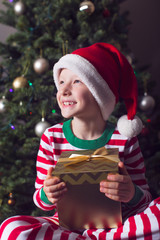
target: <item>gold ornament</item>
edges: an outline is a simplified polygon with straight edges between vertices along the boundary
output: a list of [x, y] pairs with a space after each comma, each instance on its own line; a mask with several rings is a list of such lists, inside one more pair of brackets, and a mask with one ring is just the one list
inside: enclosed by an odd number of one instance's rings
[[13, 206], [15, 204], [15, 200], [13, 199], [9, 199], [8, 201], [8, 205], [12, 205]]
[[20, 76], [20, 77], [15, 78], [12, 85], [13, 85], [14, 90], [15, 90], [26, 87], [28, 86], [28, 82], [26, 78], [24, 76]]
[[90, 1], [83, 1], [80, 5], [79, 9], [80, 11], [84, 11], [88, 13], [88, 14], [92, 14], [95, 10], [95, 8], [94, 4]]
[[33, 65], [34, 71], [39, 74], [43, 74], [45, 72], [49, 69], [49, 64], [48, 60], [45, 60], [47, 59], [40, 57], [42, 58], [40, 58], [36, 60], [35, 61]]
[[9, 193], [8, 205], [14, 206], [12, 205], [14, 205], [16, 201], [15, 202], [15, 198], [14, 198], [12, 193]]

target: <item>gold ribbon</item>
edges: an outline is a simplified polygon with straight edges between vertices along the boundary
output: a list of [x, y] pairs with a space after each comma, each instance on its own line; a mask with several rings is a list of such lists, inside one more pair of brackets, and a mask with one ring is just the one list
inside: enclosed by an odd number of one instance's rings
[[101, 148], [100, 148], [94, 151], [93, 154], [89, 155], [80, 155], [72, 154], [69, 158], [69, 160], [73, 160], [70, 162], [63, 165], [66, 167], [70, 167], [76, 164], [82, 163], [84, 162], [98, 159], [99, 160], [107, 160], [115, 162], [119, 163], [119, 159], [117, 154], [111, 154], [109, 150], [108, 152], [107, 149], [103, 147]]

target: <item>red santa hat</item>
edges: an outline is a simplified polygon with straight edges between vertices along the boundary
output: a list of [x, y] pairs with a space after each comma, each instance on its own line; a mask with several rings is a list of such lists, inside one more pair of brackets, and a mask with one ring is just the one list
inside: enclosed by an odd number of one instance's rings
[[82, 81], [88, 88], [97, 102], [101, 110], [102, 116], [106, 121], [114, 109], [115, 105], [119, 100], [120, 98], [124, 100], [126, 107], [127, 111], [127, 115], [122, 116], [118, 121], [117, 124], [118, 129], [121, 134], [129, 138], [138, 135], [141, 131], [142, 127], [142, 123], [140, 119], [136, 116], [137, 100], [137, 83], [135, 75], [133, 70], [131, 66], [128, 61], [120, 51], [113, 46], [109, 44], [105, 43], [97, 43], [85, 48], [81, 48], [74, 51], [70, 54], [64, 55], [54, 66], [53, 70], [55, 83], [58, 89], [58, 80], [61, 69], [66, 68], [74, 72]]

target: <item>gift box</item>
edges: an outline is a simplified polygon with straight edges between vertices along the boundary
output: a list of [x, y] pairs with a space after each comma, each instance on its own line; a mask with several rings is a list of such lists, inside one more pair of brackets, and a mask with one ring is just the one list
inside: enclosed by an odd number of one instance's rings
[[99, 183], [107, 178], [107, 174], [111, 173], [115, 174], [118, 173], [118, 164], [119, 160], [118, 153], [118, 149], [107, 149], [104, 147], [99, 149], [93, 150], [67, 151], [62, 153], [58, 162], [57, 163], [53, 173], [54, 176], [58, 176], [61, 180], [65, 182], [68, 190], [57, 204], [58, 213], [59, 217], [59, 224], [64, 227], [73, 231], [77, 230], [81, 230], [91, 228], [116, 228], [122, 224], [121, 207], [121, 203], [110, 199], [105, 196], [105, 194], [100, 192], [100, 188]]

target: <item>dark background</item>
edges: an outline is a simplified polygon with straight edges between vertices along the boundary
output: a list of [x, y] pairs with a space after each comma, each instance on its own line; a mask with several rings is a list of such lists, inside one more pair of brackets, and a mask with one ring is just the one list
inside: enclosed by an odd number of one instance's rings
[[[158, 92], [160, 88], [160, 0], [126, 0], [120, 4], [121, 12], [129, 11], [129, 19], [132, 23], [130, 27], [129, 36], [129, 40], [128, 44], [134, 56], [137, 60], [137, 67], [149, 66], [148, 70], [151, 74], [151, 81], [156, 81], [156, 87], [154, 91]], [[9, 34], [14, 32], [14, 29], [4, 25], [0, 24], [0, 41], [4, 42], [6, 38]], [[2, 4], [2, 0], [0, 0], [0, 9], [5, 8]]]

